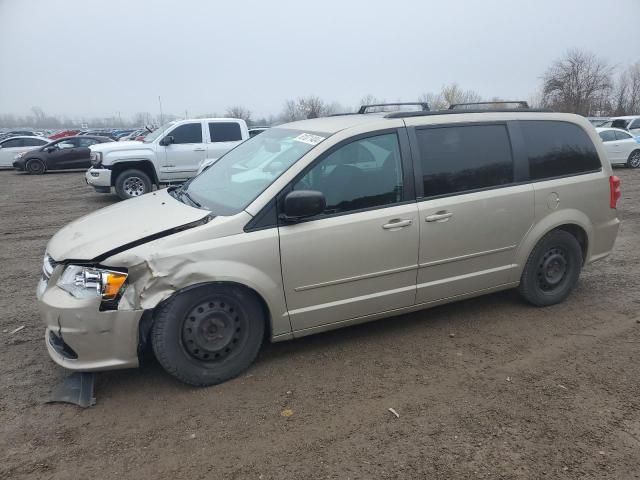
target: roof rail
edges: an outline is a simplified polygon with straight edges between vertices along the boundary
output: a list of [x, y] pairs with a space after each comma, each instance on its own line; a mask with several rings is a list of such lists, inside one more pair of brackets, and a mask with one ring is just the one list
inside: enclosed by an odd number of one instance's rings
[[422, 111], [430, 111], [428, 103], [424, 102], [402, 102], [400, 103], [384, 103], [378, 104], [362, 105], [359, 110], [357, 114], [365, 114], [368, 108], [378, 107], [393, 106], [420, 106]]
[[383, 118], [405, 118], [427, 116], [434, 116], [441, 115], [479, 113], [485, 114], [488, 113], [501, 113], [516, 112], [539, 113], [550, 113], [554, 111], [547, 109], [514, 108], [510, 109], [463, 109], [451, 110], [421, 111], [407, 112], [409, 111], [391, 112], [386, 114]]
[[517, 105], [516, 109], [529, 109], [529, 104], [525, 101], [487, 101], [483, 102], [479, 102], [459, 103], [449, 105], [449, 110], [459, 110], [466, 109], [469, 107], [480, 107], [485, 106], [489, 107], [488, 110], [494, 109], [498, 105], [507, 105], [512, 104]]

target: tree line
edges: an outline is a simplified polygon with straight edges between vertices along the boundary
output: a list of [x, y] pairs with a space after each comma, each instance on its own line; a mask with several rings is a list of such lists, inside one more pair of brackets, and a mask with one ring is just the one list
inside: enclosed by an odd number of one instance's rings
[[[581, 114], [585, 116], [617, 116], [633, 114], [640, 114], [640, 61], [624, 67], [614, 65], [590, 52], [573, 48], [553, 62], [542, 75], [540, 89], [529, 97], [529, 104], [533, 107], [547, 108], [555, 111]], [[368, 94], [361, 98], [357, 106], [346, 106], [336, 102], [328, 102], [314, 95], [285, 100], [281, 109], [277, 114], [266, 117], [256, 117], [250, 109], [240, 105], [229, 106], [223, 114], [214, 112], [199, 115], [195, 117], [221, 117], [242, 118], [252, 125], [271, 125], [341, 113], [357, 111], [360, 105], [383, 103], [388, 101]], [[173, 114], [155, 115], [148, 112], [139, 112], [127, 120], [115, 115], [97, 118], [74, 118], [66, 116], [47, 115], [40, 107], [32, 107], [30, 116], [19, 116], [8, 114], [0, 114], [0, 127], [13, 127], [54, 128], [76, 127], [86, 123], [90, 128], [128, 127], [132, 128], [147, 125], [155, 125], [183, 117]], [[428, 103], [432, 110], [445, 109], [452, 104], [485, 101], [501, 101], [500, 97], [485, 98], [474, 90], [466, 90], [454, 82], [443, 86], [439, 92], [427, 92], [419, 97], [418, 101]]]

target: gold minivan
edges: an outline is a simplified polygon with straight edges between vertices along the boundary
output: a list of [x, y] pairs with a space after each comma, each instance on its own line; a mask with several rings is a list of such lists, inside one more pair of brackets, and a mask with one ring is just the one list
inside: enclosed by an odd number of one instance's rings
[[46, 346], [53, 361], [68, 369], [84, 372], [138, 366], [141, 352], [150, 345], [163, 368], [179, 380], [194, 385], [213, 385], [238, 375], [252, 363], [265, 340], [280, 341], [515, 287], [528, 302], [540, 307], [563, 301], [576, 285], [582, 267], [610, 254], [619, 228], [616, 205], [620, 195], [619, 179], [614, 176], [595, 129], [581, 116], [517, 108], [489, 110], [405, 111], [351, 114], [306, 120], [273, 127], [236, 147], [187, 183], [121, 202], [81, 218], [64, 227], [49, 241], [37, 294], [40, 313], [46, 325]]

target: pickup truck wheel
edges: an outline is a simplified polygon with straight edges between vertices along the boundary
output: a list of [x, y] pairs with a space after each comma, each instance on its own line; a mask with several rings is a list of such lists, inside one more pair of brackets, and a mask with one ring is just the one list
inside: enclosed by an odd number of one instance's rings
[[41, 160], [37, 159], [30, 159], [26, 162], [25, 169], [29, 174], [44, 174], [46, 170], [46, 166]]
[[519, 292], [524, 299], [535, 306], [547, 306], [559, 303], [566, 299], [577, 284], [583, 262], [582, 249], [576, 238], [569, 232], [562, 230], [553, 230], [545, 235], [534, 248], [528, 259], [521, 277]]
[[264, 334], [264, 314], [259, 301], [253, 293], [241, 288], [224, 285], [204, 285], [176, 295], [160, 306], [155, 313], [151, 336], [151, 341], [156, 358], [165, 370], [180, 381], [196, 386], [207, 386], [221, 383], [238, 375], [251, 365], [260, 350]]
[[117, 177], [115, 183], [115, 189], [118, 196], [122, 199], [126, 199], [139, 196], [149, 192], [152, 190], [152, 184], [151, 180], [147, 174], [139, 170], [133, 169], [122, 171]]

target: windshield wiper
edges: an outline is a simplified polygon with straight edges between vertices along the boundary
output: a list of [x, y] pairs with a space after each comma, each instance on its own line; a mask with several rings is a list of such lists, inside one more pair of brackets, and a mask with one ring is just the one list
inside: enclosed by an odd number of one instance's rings
[[187, 191], [182, 187], [181, 187], [176, 190], [176, 193], [179, 197], [183, 197], [187, 199], [192, 205], [198, 207], [196, 208], [201, 208], [202, 206], [199, 202], [195, 201]]

